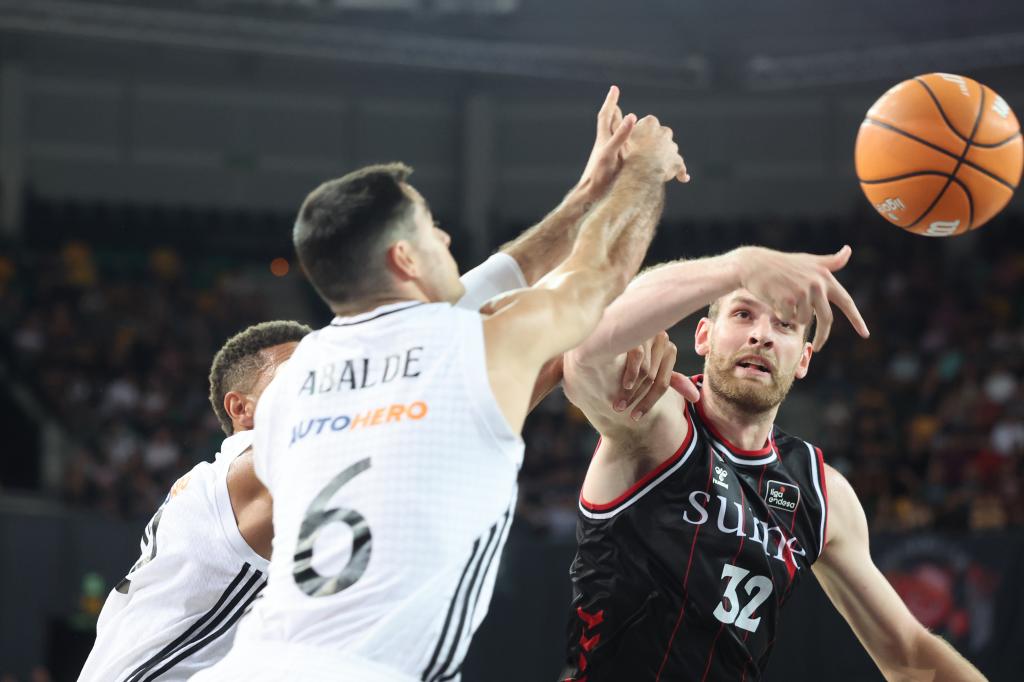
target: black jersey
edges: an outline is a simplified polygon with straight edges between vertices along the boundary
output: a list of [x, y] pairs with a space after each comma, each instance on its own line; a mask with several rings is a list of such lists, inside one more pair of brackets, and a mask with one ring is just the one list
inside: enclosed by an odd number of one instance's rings
[[774, 427], [764, 449], [746, 452], [730, 444], [704, 418], [699, 404], [686, 407], [690, 430], [679, 450], [617, 499], [607, 504], [591, 504], [581, 497], [577, 532], [578, 552], [570, 570], [574, 589], [566, 666], [560, 679], [569, 682], [632, 682], [720, 680], [753, 681], [761, 676], [772, 648], [782, 605], [823, 549], [828, 505], [821, 450]]

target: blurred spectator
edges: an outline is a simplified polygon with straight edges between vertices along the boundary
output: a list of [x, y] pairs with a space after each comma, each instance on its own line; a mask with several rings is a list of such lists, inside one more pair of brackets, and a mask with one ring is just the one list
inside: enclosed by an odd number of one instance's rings
[[[651, 251], [651, 261], [726, 251], [740, 242], [826, 253], [845, 241], [855, 245], [851, 265], [840, 274], [873, 330], [871, 340], [860, 340], [838, 319], [830, 341], [779, 416], [780, 427], [822, 445], [827, 460], [852, 480], [875, 530], [1000, 528], [1024, 523], [1024, 250], [1009, 247], [1006, 235], [1022, 229], [1021, 220], [1008, 215], [982, 232], [950, 240], [926, 240], [871, 221], [869, 228], [854, 219], [810, 225], [799, 221], [697, 225], [662, 231]], [[197, 460], [211, 458], [222, 436], [205, 400], [207, 367], [220, 342], [245, 326], [272, 316], [267, 302], [240, 269], [166, 247], [131, 252], [98, 250], [76, 241], [50, 252], [0, 253], [0, 323], [7, 364], [29, 383], [76, 440], [59, 492], [68, 503], [128, 516], [149, 516], [175, 480]], [[552, 537], [572, 537], [578, 492], [597, 438], [580, 414], [556, 391], [533, 413], [524, 430], [527, 451], [521, 476], [520, 518]], [[683, 371], [699, 371], [701, 361], [689, 351], [694, 319], [674, 330]]]

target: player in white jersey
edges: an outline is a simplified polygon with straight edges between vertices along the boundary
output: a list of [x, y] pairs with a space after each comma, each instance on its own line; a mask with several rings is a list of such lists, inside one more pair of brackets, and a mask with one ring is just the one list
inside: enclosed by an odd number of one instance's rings
[[[214, 462], [202, 462], [176, 484], [146, 528], [141, 545], [142, 556], [124, 580], [109, 595], [100, 616], [98, 637], [79, 680], [181, 680], [219, 660], [231, 645], [236, 619], [264, 583], [272, 536], [270, 495], [253, 473], [251, 448], [253, 412], [262, 392], [279, 365], [290, 356], [298, 341], [311, 330], [303, 324], [280, 321], [251, 326], [228, 341], [215, 357], [210, 375], [210, 400], [227, 437]], [[601, 135], [581, 180], [554, 212], [462, 278], [466, 293], [457, 305], [473, 311], [498, 294], [532, 284], [568, 254], [582, 214], [609, 188], [611, 160], [603, 152]], [[623, 375], [625, 386], [619, 400], [632, 402], [639, 394], [652, 403], [665, 389], [654, 384], [651, 366], [657, 371], [662, 355], [675, 349], [662, 343], [629, 354], [631, 366]], [[562, 367], [554, 362], [537, 384], [534, 403], [557, 383]]]
[[511, 522], [523, 445], [519, 434], [539, 371], [547, 361], [583, 340], [640, 264], [661, 211], [665, 181], [689, 178], [669, 131], [651, 116], [639, 122], [630, 114], [606, 143], [622, 153], [622, 165], [608, 194], [585, 219], [568, 260], [537, 285], [508, 295], [488, 319], [450, 306], [462, 294], [446, 234], [434, 227], [425, 201], [405, 181], [409, 169], [397, 164], [366, 168], [320, 186], [304, 202], [295, 228], [296, 251], [311, 281], [337, 316], [330, 325], [306, 337], [264, 396], [256, 413], [255, 470], [274, 496], [274, 549], [267, 590], [241, 626], [231, 654], [196, 680], [456, 680], [472, 634], [487, 611], [499, 555]]
[[281, 321], [258, 324], [231, 338], [218, 353], [211, 372], [211, 399], [228, 436], [213, 462], [202, 462], [177, 481], [146, 527], [141, 543], [141, 557], [110, 593], [99, 616], [96, 642], [78, 679], [82, 682], [140, 682], [144, 680], [183, 680], [223, 657], [230, 647], [237, 620], [266, 583], [268, 542], [258, 523], [254, 523], [256, 509], [239, 506], [238, 490], [229, 491], [228, 478], [240, 455], [251, 447], [253, 406], [277, 368], [311, 329], [298, 323]]

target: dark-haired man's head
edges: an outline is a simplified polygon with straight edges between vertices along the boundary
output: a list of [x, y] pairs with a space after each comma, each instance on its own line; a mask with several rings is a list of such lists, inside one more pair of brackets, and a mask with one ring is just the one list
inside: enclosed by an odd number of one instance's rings
[[308, 326], [294, 321], [270, 321], [251, 326], [230, 338], [215, 355], [210, 372], [210, 402], [223, 430], [227, 435], [251, 429], [257, 403], [263, 391], [273, 378], [278, 368], [291, 356], [300, 340], [312, 330]]
[[435, 226], [427, 201], [406, 181], [411, 171], [410, 167], [397, 163], [366, 167], [325, 183], [308, 195], [300, 209], [293, 232], [293, 240], [300, 263], [323, 300], [334, 310], [347, 310], [380, 301], [409, 299], [456, 302], [464, 292], [455, 262], [449, 250], [450, 237]]

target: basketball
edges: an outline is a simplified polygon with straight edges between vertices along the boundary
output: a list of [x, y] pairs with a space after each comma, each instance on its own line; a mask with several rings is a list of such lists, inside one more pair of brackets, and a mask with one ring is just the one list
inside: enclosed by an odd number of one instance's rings
[[878, 212], [891, 223], [913, 233], [936, 237], [959, 235], [982, 226], [998, 214], [1009, 201], [1020, 180], [1024, 155], [1019, 123], [1006, 101], [990, 88], [971, 79], [954, 74], [932, 73], [903, 81], [889, 90], [872, 105], [859, 129], [855, 149], [856, 173], [865, 195]]

